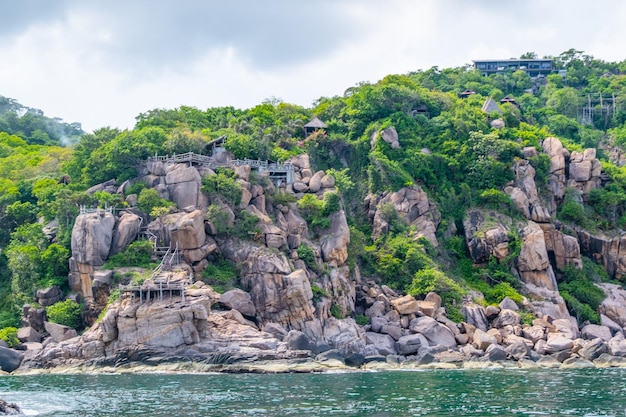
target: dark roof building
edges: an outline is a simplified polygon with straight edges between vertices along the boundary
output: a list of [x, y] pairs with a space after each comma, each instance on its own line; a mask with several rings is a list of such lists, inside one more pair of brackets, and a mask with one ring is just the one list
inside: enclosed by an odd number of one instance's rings
[[509, 96], [506, 96], [500, 100], [500, 102], [501, 104], [510, 103], [516, 106], [519, 106], [515, 99], [513, 97]]
[[507, 71], [514, 71], [521, 70], [527, 72], [531, 77], [544, 76], [557, 71], [555, 70], [553, 59], [505, 59], [503, 60], [473, 60], [474, 68], [479, 71], [485, 76], [498, 73], [503, 73]]
[[305, 136], [307, 136], [316, 131], [322, 129], [326, 129], [327, 125], [318, 118], [314, 117], [311, 121], [303, 126], [305, 134]]
[[466, 98], [470, 96], [471, 95], [476, 94], [476, 92], [468, 89], [465, 90], [458, 95], [462, 98]]

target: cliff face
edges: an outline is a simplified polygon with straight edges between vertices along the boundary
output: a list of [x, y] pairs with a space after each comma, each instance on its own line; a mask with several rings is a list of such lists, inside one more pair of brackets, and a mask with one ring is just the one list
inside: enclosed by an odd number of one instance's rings
[[[177, 292], [163, 299], [139, 300], [127, 293], [109, 307], [103, 318], [81, 337], [57, 341], [45, 349], [26, 352], [25, 368], [88, 361], [104, 364], [134, 355], [150, 357], [164, 353], [220, 361], [260, 358], [298, 358], [335, 351], [346, 364], [356, 358], [389, 357], [411, 358], [419, 363], [434, 361], [461, 361], [479, 357], [489, 361], [531, 359], [554, 355], [562, 362], [569, 357], [595, 361], [602, 353], [625, 357], [623, 291], [604, 283], [607, 298], [600, 308], [602, 325], [579, 324], [570, 314], [557, 286], [557, 278], [567, 267], [582, 268], [581, 253], [599, 261], [613, 277], [621, 278], [626, 267], [621, 252], [621, 237], [608, 238], [577, 229], [577, 236], [564, 233], [554, 214], [567, 188], [578, 190], [583, 199], [589, 191], [600, 186], [600, 166], [593, 150], [570, 154], [555, 137], [544, 140], [542, 149], [550, 158], [548, 193], [539, 193], [534, 180], [535, 170], [525, 158], [515, 161], [515, 179], [504, 188], [520, 214], [512, 216], [485, 209], [469, 210], [463, 222], [466, 246], [475, 266], [516, 256], [509, 272], [518, 279], [525, 297], [520, 303], [505, 297], [498, 307], [480, 305], [481, 294], [469, 294], [458, 307], [465, 319], [460, 323], [451, 321], [439, 295], [432, 292], [421, 299], [401, 294], [369, 277], [362, 277], [358, 266], [348, 266], [350, 230], [342, 208], [329, 215], [327, 228], [313, 232], [295, 203], [272, 203], [271, 196], [280, 191], [299, 199], [310, 193], [321, 200], [326, 192], [335, 191], [335, 179], [322, 171], [312, 172], [307, 154], [293, 159], [295, 181], [279, 189], [271, 182], [259, 183], [252, 179], [250, 166], [237, 166], [234, 173], [244, 192], [238, 207], [227, 206], [223, 201], [206, 197], [200, 190], [202, 176], [215, 175], [210, 169], [180, 164], [148, 163], [140, 180], [177, 204], [180, 210], [147, 224], [147, 229], [160, 245], [179, 248], [180, 264], [172, 266], [191, 279], [183, 293]], [[131, 208], [116, 215], [102, 211], [80, 215], [73, 230], [70, 283], [74, 291], [98, 305], [97, 293], [103, 272], [98, 270], [110, 254], [118, 253], [140, 235], [142, 218]], [[419, 185], [412, 185], [396, 191], [367, 195], [365, 202], [374, 240], [387, 234], [390, 226], [383, 212], [391, 207], [406, 224], [413, 240], [423, 237], [438, 249], [442, 213]], [[238, 266], [240, 288], [220, 294], [199, 280], [200, 274], [218, 255]], [[256, 232], [247, 240], [218, 233], [221, 225], [207, 218], [207, 206], [218, 204], [229, 227], [236, 222], [235, 210], [242, 210], [258, 219]], [[314, 260], [298, 254], [302, 244], [311, 249]], [[159, 279], [158, 275], [142, 284], [147, 292]], [[523, 324], [521, 308], [536, 318]], [[352, 317], [366, 317], [368, 324], [359, 326]], [[537, 155], [535, 148], [523, 150], [529, 156]]]

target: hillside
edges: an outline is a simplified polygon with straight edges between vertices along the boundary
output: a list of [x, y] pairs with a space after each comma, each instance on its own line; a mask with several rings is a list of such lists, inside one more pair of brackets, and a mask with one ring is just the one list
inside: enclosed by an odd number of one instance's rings
[[0, 235], [0, 337], [14, 347], [27, 348], [22, 367], [58, 366], [92, 360], [104, 366], [129, 361], [132, 356], [191, 355], [218, 365], [262, 358], [293, 359], [336, 352], [342, 363], [361, 364], [374, 357], [402, 363], [520, 360], [578, 364], [601, 360], [618, 365], [625, 354], [626, 293], [623, 289], [626, 249], [620, 245], [626, 220], [626, 172], [623, 167], [626, 138], [626, 63], [602, 62], [573, 49], [553, 58], [554, 72], [533, 78], [522, 68], [487, 75], [467, 67], [418, 71], [348, 88], [342, 97], [320, 98], [311, 109], [273, 100], [243, 111], [232, 107], [156, 109], [140, 114], [133, 130], [103, 128], [82, 136], [73, 147], [61, 147], [54, 137], [39, 144], [36, 133], [22, 134], [0, 123], [0, 220], [3, 231]]

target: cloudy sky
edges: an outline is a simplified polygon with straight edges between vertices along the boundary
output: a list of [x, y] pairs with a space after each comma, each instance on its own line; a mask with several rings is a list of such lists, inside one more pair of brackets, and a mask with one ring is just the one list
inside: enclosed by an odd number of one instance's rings
[[386, 75], [430, 68], [463, 66], [473, 59], [516, 57], [531, 50], [540, 55], [556, 55], [573, 47], [605, 61], [626, 60], [626, 2], [622, 0], [383, 0], [98, 0], [1, 0], [0, 5], [0, 94], [44, 111], [47, 116], [61, 118], [67, 122], [79, 122], [87, 132], [104, 126], [132, 128], [137, 114], [156, 108], [232, 106], [246, 109], [272, 97], [308, 107], [319, 97], [341, 95], [347, 88], [363, 81], [375, 82]]

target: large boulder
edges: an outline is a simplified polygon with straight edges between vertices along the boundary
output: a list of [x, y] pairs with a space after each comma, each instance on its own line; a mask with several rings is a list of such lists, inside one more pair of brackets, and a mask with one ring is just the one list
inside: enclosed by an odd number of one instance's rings
[[559, 201], [563, 199], [565, 187], [565, 155], [566, 151], [559, 139], [552, 137], [548, 137], [543, 142], [543, 151], [550, 156], [551, 161], [550, 166], [550, 173], [548, 181], [548, 186], [553, 196]]
[[43, 289], [37, 289], [36, 295], [39, 304], [44, 307], [52, 305], [59, 301], [63, 298], [63, 292], [59, 286], [54, 285]]
[[480, 329], [476, 329], [473, 336], [473, 344], [477, 349], [482, 350], [486, 350], [490, 345], [497, 344], [497, 340], [495, 336]]
[[548, 338], [544, 348], [547, 353], [554, 353], [572, 349], [574, 343], [572, 339], [563, 336], [559, 334], [555, 334], [554, 336]]
[[580, 356], [588, 360], [592, 361], [596, 359], [601, 355], [608, 352], [608, 347], [607, 342], [599, 338], [596, 338], [586, 343], [578, 352]]
[[550, 215], [549, 210], [544, 207], [541, 202], [538, 195], [534, 179], [535, 175], [535, 170], [526, 159], [517, 160], [514, 166], [515, 174], [515, 186], [510, 186], [505, 188], [505, 192], [509, 195], [523, 215], [528, 219], [538, 222], [545, 223], [550, 221]]
[[0, 347], [0, 370], [7, 372], [12, 372], [19, 367], [21, 363], [25, 353], [19, 351], [4, 347]]
[[394, 339], [389, 335], [370, 332], [366, 332], [365, 335], [366, 343], [369, 345], [373, 345], [380, 355], [384, 355], [384, 356], [397, 354], [396, 347], [396, 343]]
[[470, 324], [483, 331], [487, 331], [488, 327], [488, 320], [483, 306], [473, 303], [464, 304], [461, 311], [464, 316], [467, 323]]
[[13, 403], [9, 403], [1, 399], [0, 400], [0, 415], [23, 415], [22, 411], [18, 405]]
[[329, 233], [324, 235], [321, 240], [321, 251], [322, 257], [325, 262], [331, 262], [337, 265], [343, 265], [347, 260], [348, 256], [347, 247], [350, 242], [350, 233], [344, 211], [340, 209], [339, 211], [330, 215], [331, 225]]
[[591, 190], [596, 189], [601, 187], [601, 166], [600, 162], [596, 157], [596, 150], [593, 148], [588, 148], [582, 152], [574, 151], [570, 154], [567, 186], [578, 189], [584, 195], [588, 194]]
[[373, 223], [372, 239], [375, 239], [384, 233], [388, 232], [390, 226], [386, 220], [382, 208], [388, 204], [392, 204], [397, 212], [407, 224], [415, 226], [416, 233], [415, 237], [425, 237], [433, 246], [438, 247], [438, 242], [436, 236], [436, 231], [441, 219], [441, 215], [436, 205], [430, 202], [426, 193], [417, 185], [403, 188], [396, 192], [391, 193], [387, 192], [377, 195], [371, 194], [367, 196], [365, 201], [368, 206], [369, 217]]
[[492, 256], [497, 259], [501, 259], [509, 255], [509, 243], [510, 239], [509, 234], [512, 221], [509, 217], [493, 212], [485, 212], [478, 210], [469, 211], [463, 222], [465, 233], [465, 239], [471, 257], [474, 263], [480, 264], [488, 262]]
[[409, 327], [412, 332], [422, 334], [428, 341], [431, 346], [435, 346], [439, 345], [450, 348], [456, 346], [456, 340], [452, 331], [446, 326], [438, 322], [434, 319], [430, 317], [425, 316], [411, 320]]
[[407, 296], [400, 297], [391, 301], [391, 304], [397, 312], [401, 315], [405, 315], [416, 314], [418, 310], [418, 302], [414, 297], [410, 295], [405, 295]]
[[428, 347], [429, 344], [426, 338], [421, 334], [411, 334], [399, 338], [396, 343], [396, 349], [398, 354], [405, 355], [411, 355], [416, 354], [421, 347]]
[[40, 342], [42, 338], [41, 334], [31, 327], [24, 327], [19, 329], [18, 330], [17, 336], [21, 343], [34, 342]]
[[175, 224], [171, 226], [170, 237], [171, 241], [170, 246], [173, 248], [178, 247], [179, 250], [186, 250], [199, 248], [205, 244], [206, 240], [206, 234], [204, 224], [204, 213], [200, 210], [196, 210], [185, 214], [178, 218]]
[[141, 217], [133, 213], [127, 212], [123, 212], [120, 216], [117, 222], [113, 233], [112, 242], [110, 250], [110, 256], [120, 252], [137, 238], [142, 221]]
[[593, 235], [586, 230], [578, 229], [578, 237], [581, 253], [595, 260], [601, 264], [610, 277], [620, 280], [626, 275], [626, 262], [623, 261], [626, 259], [626, 235], [622, 234], [612, 237], [606, 236], [600, 233]]
[[237, 310], [244, 315], [251, 317], [254, 317], [256, 314], [256, 309], [252, 301], [250, 294], [240, 289], [233, 289], [222, 294], [220, 298], [220, 304], [228, 308]]
[[313, 307], [311, 302], [313, 295], [306, 271], [299, 269], [292, 272], [289, 264], [284, 254], [264, 247], [256, 247], [245, 245], [232, 246], [228, 244], [222, 246], [223, 253], [233, 261], [242, 262], [243, 270], [241, 281], [243, 289], [251, 294], [253, 302], [257, 311], [257, 318], [261, 325], [271, 322], [277, 323], [289, 330], [293, 329], [302, 330], [305, 322], [313, 319]]
[[608, 326], [603, 326], [592, 324], [588, 324], [581, 329], [581, 337], [588, 340], [592, 340], [598, 338], [608, 342], [612, 337], [611, 331]]
[[96, 212], [83, 214], [79, 215], [76, 219], [72, 232], [71, 242], [72, 256], [77, 263], [95, 266], [100, 266], [104, 264], [110, 252], [115, 218], [111, 213], [103, 210], [97, 210]]
[[201, 177], [196, 168], [187, 164], [172, 164], [167, 166], [166, 183], [170, 198], [179, 208], [194, 207], [198, 207], [202, 205], [201, 181]]
[[46, 330], [50, 335], [54, 341], [58, 343], [75, 337], [78, 335], [75, 329], [60, 324], [49, 322], [45, 322], [44, 325]]
[[616, 284], [602, 283], [597, 285], [605, 292], [606, 297], [599, 306], [599, 312], [607, 317], [612, 321], [624, 328], [626, 327], [626, 291]]
[[129, 304], [118, 312], [116, 319], [117, 326], [117, 348], [133, 346], [138, 344], [156, 348], [171, 348], [198, 343], [202, 337], [206, 337], [207, 319], [207, 312], [203, 304], [169, 304], [161, 302], [152, 302], [139, 305], [135, 304]]
[[557, 290], [556, 278], [552, 269], [548, 255], [543, 231], [537, 223], [529, 221], [527, 226], [523, 229], [522, 234], [523, 241], [518, 259], [518, 269], [524, 283], [553, 291]]
[[566, 266], [572, 266], [576, 268], [582, 268], [581, 250], [577, 238], [573, 236], [567, 235], [556, 229], [553, 224], [540, 224], [541, 229], [543, 230], [546, 247], [549, 256], [553, 258], [555, 262], [556, 269], [560, 271], [564, 270]]
[[396, 149], [400, 147], [399, 139], [398, 134], [395, 127], [391, 126], [380, 131], [380, 137], [382, 140], [390, 145], [392, 149]]

